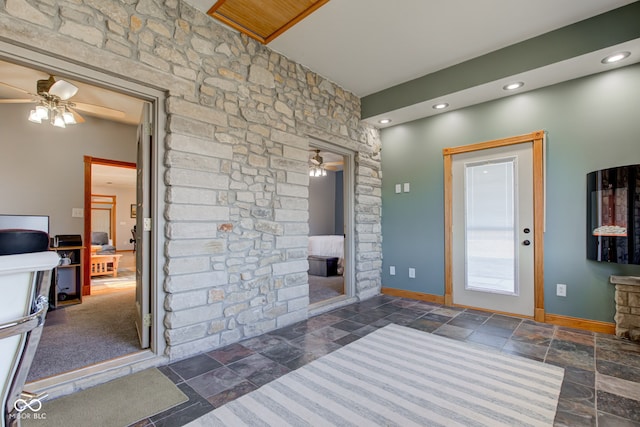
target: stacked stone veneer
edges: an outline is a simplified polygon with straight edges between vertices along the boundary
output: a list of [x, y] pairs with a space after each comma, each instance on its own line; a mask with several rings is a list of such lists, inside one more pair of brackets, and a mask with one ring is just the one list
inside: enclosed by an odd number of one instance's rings
[[163, 172], [167, 193], [154, 196], [165, 201], [165, 212], [164, 282], [159, 284], [164, 292], [166, 353], [172, 360], [234, 342], [305, 319], [308, 315], [307, 255], [309, 179], [307, 161], [310, 136], [354, 150], [355, 154], [355, 249], [356, 295], [363, 299], [379, 293], [381, 269], [381, 182], [378, 131], [360, 123], [360, 102], [357, 97], [302, 66], [244, 36], [236, 34], [180, 0], [124, 0], [6, 0], [0, 3], [0, 39], [117, 76], [167, 91], [167, 128], [163, 163], [156, 166]]
[[615, 294], [616, 312], [615, 314], [616, 336], [620, 337], [629, 338], [635, 341], [640, 341], [640, 277], [626, 276], [611, 276], [610, 282], [615, 285]]

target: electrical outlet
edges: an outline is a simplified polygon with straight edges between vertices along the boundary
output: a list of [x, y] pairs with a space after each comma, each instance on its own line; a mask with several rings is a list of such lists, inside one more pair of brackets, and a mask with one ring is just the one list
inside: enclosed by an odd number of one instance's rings
[[409, 268], [409, 278], [413, 278], [417, 277], [415, 275], [415, 268]]
[[395, 266], [390, 266], [389, 274], [393, 276], [397, 273], [396, 272]]
[[76, 218], [80, 218], [84, 217], [84, 209], [82, 208], [72, 208], [72, 217]]
[[564, 284], [557, 284], [557, 296], [567, 297], [566, 296], [566, 292], [567, 292], [566, 286], [568, 285]]

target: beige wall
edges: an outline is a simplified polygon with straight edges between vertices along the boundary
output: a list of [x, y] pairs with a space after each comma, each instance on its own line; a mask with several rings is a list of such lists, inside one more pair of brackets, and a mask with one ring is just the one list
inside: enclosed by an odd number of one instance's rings
[[136, 137], [137, 127], [85, 116], [85, 123], [58, 129], [46, 123], [40, 124], [31, 123], [27, 119], [31, 106], [27, 104], [0, 104], [0, 183], [0, 214], [50, 215], [50, 234], [83, 234], [83, 218], [72, 218], [72, 208], [84, 208], [84, 155], [122, 161], [136, 162]]

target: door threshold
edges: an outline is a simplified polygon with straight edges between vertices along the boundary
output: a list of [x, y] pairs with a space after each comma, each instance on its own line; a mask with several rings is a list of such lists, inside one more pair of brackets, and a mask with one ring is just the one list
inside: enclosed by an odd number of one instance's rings
[[308, 305], [308, 313], [310, 317], [325, 313], [344, 306], [354, 303], [358, 301], [358, 297], [350, 297], [345, 295], [341, 295], [336, 297], [325, 300], [312, 304]]
[[39, 394], [47, 392], [47, 400], [53, 399], [66, 395], [100, 384], [152, 367], [166, 365], [169, 361], [169, 357], [157, 355], [150, 350], [143, 350], [138, 352], [112, 359], [82, 368], [31, 382], [25, 384], [24, 389], [30, 392]]

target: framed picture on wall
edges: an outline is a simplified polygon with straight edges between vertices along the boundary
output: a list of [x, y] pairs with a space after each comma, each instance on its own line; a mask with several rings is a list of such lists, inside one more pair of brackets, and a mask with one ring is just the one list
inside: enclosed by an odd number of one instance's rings
[[136, 204], [131, 204], [130, 207], [130, 217], [132, 218], [136, 218], [137, 214], [137, 208]]

